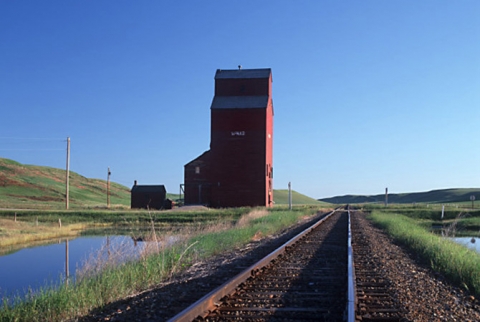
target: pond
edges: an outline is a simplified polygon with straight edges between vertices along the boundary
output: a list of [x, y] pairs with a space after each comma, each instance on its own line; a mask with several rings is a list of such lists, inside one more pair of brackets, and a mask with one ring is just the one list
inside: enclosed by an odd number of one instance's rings
[[[148, 242], [128, 236], [84, 236], [69, 240], [57, 240], [45, 245], [24, 248], [6, 255], [0, 255], [0, 307], [2, 297], [11, 298], [16, 295], [23, 297], [30, 292], [34, 293], [44, 286], [58, 286], [64, 283], [68, 268], [69, 280], [75, 280], [75, 274], [85, 269], [96, 270], [103, 264], [108, 262], [116, 264], [137, 258], [147, 251], [151, 246], [158, 247], [162, 242]], [[163, 242], [167, 244], [173, 244], [179, 237], [171, 236]], [[66, 264], [68, 255], [68, 266]]]
[[452, 238], [452, 240], [459, 244], [460, 244], [467, 247], [468, 248], [477, 251], [479, 254], [480, 252], [480, 238], [476, 237], [454, 237], [456, 238]]

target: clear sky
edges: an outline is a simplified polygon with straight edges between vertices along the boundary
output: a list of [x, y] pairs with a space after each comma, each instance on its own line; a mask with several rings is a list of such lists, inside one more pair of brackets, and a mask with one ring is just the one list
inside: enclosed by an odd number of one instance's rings
[[168, 192], [177, 193], [183, 180], [183, 166], [210, 148], [210, 105], [213, 98], [215, 69], [272, 68], [274, 109], [274, 189], [286, 189], [290, 180], [295, 190], [315, 198], [347, 194], [378, 194], [388, 187], [390, 192], [411, 192], [453, 187], [480, 187], [480, 150], [477, 145], [480, 135], [480, 0], [445, 1], [441, 0], [335, 1], [36, 1], [0, 1], [0, 156], [24, 163], [65, 168], [66, 137], [71, 137], [71, 170], [87, 177], [107, 179], [107, 167], [111, 167], [111, 180], [131, 187], [135, 179], [141, 184], [165, 184]]

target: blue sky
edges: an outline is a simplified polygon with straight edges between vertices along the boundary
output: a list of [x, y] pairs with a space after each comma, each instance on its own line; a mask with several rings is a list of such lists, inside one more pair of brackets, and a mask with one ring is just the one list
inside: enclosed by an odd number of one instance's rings
[[272, 68], [274, 109], [274, 189], [286, 189], [290, 180], [294, 189], [315, 198], [347, 194], [378, 194], [388, 187], [390, 192], [411, 192], [453, 187], [480, 187], [480, 150], [477, 146], [480, 126], [480, 1], [366, 1], [1, 1], [0, 6], [0, 155], [23, 163], [65, 168], [66, 137], [71, 137], [71, 170], [88, 177], [106, 179], [107, 167], [111, 168], [112, 180], [131, 187], [135, 178], [141, 184], [165, 184], [168, 191], [176, 193], [183, 180], [183, 165], [210, 148], [210, 110], [216, 69], [255, 68]]

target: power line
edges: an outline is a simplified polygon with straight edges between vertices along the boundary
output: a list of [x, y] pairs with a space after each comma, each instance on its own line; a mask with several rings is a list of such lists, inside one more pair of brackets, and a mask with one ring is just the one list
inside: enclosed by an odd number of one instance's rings
[[5, 140], [36, 140], [53, 141], [65, 141], [65, 139], [53, 138], [28, 138], [10, 137], [0, 137], [0, 139]]
[[0, 149], [0, 151], [64, 151], [64, 149]]
[[[3, 142], [2, 145], [5, 148], [0, 148], [0, 151], [63, 151], [63, 149], [56, 148], [42, 147], [37, 147], [40, 145], [45, 146], [45, 143], [41, 143], [38, 141], [49, 142], [65, 142], [65, 139], [55, 138], [44, 138], [36, 137], [38, 138], [30, 137], [31, 138], [23, 137], [25, 138], [17, 137], [0, 137]], [[33, 144], [37, 146], [34, 148], [25, 148], [25, 146], [30, 146]], [[18, 142], [22, 140], [24, 142]], [[11, 148], [8, 146], [13, 146]]]

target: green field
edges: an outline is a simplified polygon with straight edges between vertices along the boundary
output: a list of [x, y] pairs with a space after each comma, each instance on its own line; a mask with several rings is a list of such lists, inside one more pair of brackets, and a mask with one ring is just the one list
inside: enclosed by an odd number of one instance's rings
[[[64, 170], [41, 166], [25, 165], [19, 163], [12, 160], [0, 158], [0, 208], [53, 209], [61, 209], [65, 208], [65, 197], [66, 187], [65, 183], [66, 175], [66, 171]], [[86, 178], [74, 172], [70, 172], [69, 183], [69, 204], [70, 208], [106, 208], [107, 198], [107, 182], [104, 180]], [[130, 204], [130, 193], [129, 188], [113, 182], [111, 182], [110, 191], [110, 200], [112, 208], [127, 208]]]

